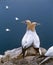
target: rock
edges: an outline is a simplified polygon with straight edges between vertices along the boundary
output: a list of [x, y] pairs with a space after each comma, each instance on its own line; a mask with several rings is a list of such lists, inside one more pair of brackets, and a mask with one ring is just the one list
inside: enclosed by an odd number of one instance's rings
[[11, 59], [12, 58], [19, 56], [22, 52], [22, 47], [18, 47], [20, 48], [16, 48], [12, 50], [7, 50], [5, 53], [6, 56], [9, 55]]
[[38, 65], [38, 63], [37, 62], [33, 60], [34, 61], [30, 61], [30, 65]]
[[31, 56], [34, 55], [32, 56], [36, 55], [36, 50], [32, 47], [31, 47], [27, 49], [26, 52], [25, 56]]
[[[37, 51], [32, 47], [31, 47], [27, 49], [25, 54], [25, 58], [23, 60], [22, 51], [22, 47], [18, 47], [20, 48], [16, 48], [11, 50], [7, 50], [4, 54], [5, 55], [0, 55], [0, 65], [39, 65], [39, 63], [45, 58], [43, 57], [37, 59], [38, 56], [41, 56], [35, 52]], [[53, 59], [49, 59], [49, 60], [42, 64], [40, 65], [53, 65]], [[43, 56], [46, 52], [46, 49], [41, 47], [40, 48], [41, 49]]]
[[21, 59], [19, 64], [22, 65], [29, 65], [29, 63], [26, 59], [22, 59], [22, 61]]
[[[53, 65], [53, 59], [51, 57], [50, 59], [40, 65]], [[39, 63], [40, 63], [40, 62], [39, 61]]]
[[45, 65], [53, 65], [53, 63], [45, 63]]
[[1, 59], [1, 63], [3, 63], [9, 61], [11, 59], [10, 56], [11, 55], [4, 55]]
[[16, 65], [10, 62], [4, 62], [3, 65]]
[[40, 47], [41, 53], [43, 56], [45, 54], [47, 50], [44, 48]]
[[1, 57], [2, 59], [4, 55], [0, 55], [0, 64], [1, 62]]

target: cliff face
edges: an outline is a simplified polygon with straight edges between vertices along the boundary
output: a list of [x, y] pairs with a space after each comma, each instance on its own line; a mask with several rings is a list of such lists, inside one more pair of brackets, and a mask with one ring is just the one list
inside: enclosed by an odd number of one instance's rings
[[[20, 47], [18, 48], [16, 48], [12, 50], [8, 50], [3, 54], [5, 55], [0, 55], [0, 65], [39, 65], [39, 63], [45, 58], [43, 57], [37, 58], [40, 56], [39, 53], [36, 53], [36, 50], [32, 49], [34, 48], [32, 47], [28, 49], [27, 50], [25, 56], [25, 58], [23, 60], [22, 53], [22, 48]], [[43, 63], [42, 65], [53, 65], [53, 59], [49, 59], [49, 60]], [[43, 48], [39, 48], [42, 50], [42, 53], [43, 55], [46, 51], [47, 50]]]

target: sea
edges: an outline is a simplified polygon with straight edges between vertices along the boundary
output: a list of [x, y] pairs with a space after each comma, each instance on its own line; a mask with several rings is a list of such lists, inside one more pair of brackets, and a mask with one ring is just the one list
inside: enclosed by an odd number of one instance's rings
[[5, 54], [3, 53], [7, 50], [9, 50], [20, 47], [21, 46], [21, 42], [22, 38], [24, 35], [26, 31], [26, 25], [20, 23], [23, 21], [26, 20], [31, 20], [32, 22], [36, 22], [41, 23], [39, 24], [41, 25], [36, 27], [36, 31], [40, 39], [41, 45], [39, 46], [46, 48], [47, 49], [53, 45], [53, 0], [0, 0], [0, 54]]

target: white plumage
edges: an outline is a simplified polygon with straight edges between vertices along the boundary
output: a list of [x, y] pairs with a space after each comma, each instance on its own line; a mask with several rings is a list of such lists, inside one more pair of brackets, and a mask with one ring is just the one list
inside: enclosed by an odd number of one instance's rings
[[[27, 30], [25, 34], [22, 39], [22, 43], [21, 41], [23, 50], [31, 46], [32, 44], [34, 48], [38, 48], [38, 50], [40, 46], [40, 42], [39, 37], [36, 32], [35, 28], [37, 24], [36, 22], [31, 23], [31, 21], [30, 20], [26, 20], [26, 22], [25, 22], [27, 25]], [[26, 51], [23, 51], [23, 55], [25, 52]]]
[[35, 47], [33, 48], [39, 48], [40, 46], [40, 41], [39, 37], [36, 32], [37, 31], [32, 32], [31, 30], [27, 30], [25, 34], [22, 39], [22, 44], [23, 48], [26, 47], [27, 48], [32, 45]]
[[53, 46], [51, 46], [45, 54], [45, 56], [49, 56], [52, 57], [53, 55]]
[[39, 65], [40, 65], [46, 61], [51, 58], [53, 58], [53, 46], [51, 46], [44, 55], [45, 56], [47, 57], [45, 59], [39, 63]]
[[22, 44], [23, 48], [27, 48], [32, 45], [33, 41], [33, 35], [32, 37], [33, 32], [31, 30], [27, 30], [25, 34], [22, 39]]
[[40, 41], [39, 37], [36, 32], [35, 30], [33, 33], [33, 44], [34, 48], [39, 48], [40, 46]]

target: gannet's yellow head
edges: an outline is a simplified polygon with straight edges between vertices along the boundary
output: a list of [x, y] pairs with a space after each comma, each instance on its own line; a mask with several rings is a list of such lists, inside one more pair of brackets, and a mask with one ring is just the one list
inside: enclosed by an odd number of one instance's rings
[[23, 23], [27, 25], [27, 30], [29, 30], [31, 25], [32, 24], [30, 20], [26, 20], [21, 23]]
[[27, 30], [30, 30], [31, 24], [32, 24], [30, 20], [27, 20], [25, 21], [27, 25]]
[[26, 20], [21, 23], [24, 23], [28, 25], [32, 23], [31, 22], [30, 20]]
[[30, 26], [32, 31], [34, 31], [36, 26], [39, 25], [40, 25], [40, 24], [36, 22], [32, 22], [31, 26]]
[[40, 25], [40, 23], [34, 22], [31, 23], [35, 26]]
[[40, 25], [40, 24], [36, 22], [31, 22], [30, 20], [26, 20], [21, 23], [25, 23], [27, 26], [27, 30], [29, 30], [34, 31], [36, 26], [39, 25]]

